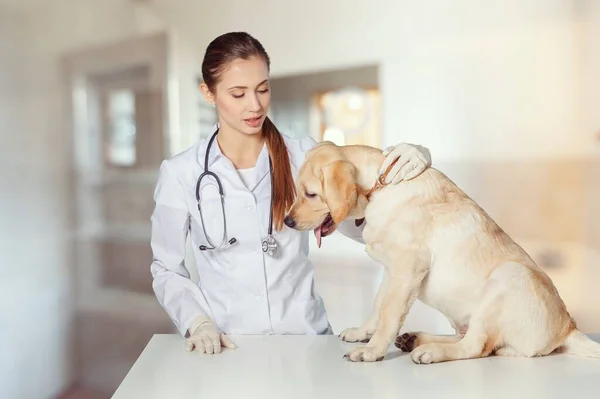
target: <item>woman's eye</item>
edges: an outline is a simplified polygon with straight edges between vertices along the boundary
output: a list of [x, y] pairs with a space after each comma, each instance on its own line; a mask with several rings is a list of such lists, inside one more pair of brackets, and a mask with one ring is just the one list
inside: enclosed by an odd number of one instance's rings
[[268, 90], [270, 89], [265, 89], [257, 91], [262, 94], [264, 94], [270, 91]]
[[306, 197], [311, 198], [316, 197], [316, 194], [314, 193], [309, 193], [307, 192], [305, 193]]
[[233, 94], [231, 95], [235, 98], [241, 98], [245, 95], [243, 93], [241, 94]]

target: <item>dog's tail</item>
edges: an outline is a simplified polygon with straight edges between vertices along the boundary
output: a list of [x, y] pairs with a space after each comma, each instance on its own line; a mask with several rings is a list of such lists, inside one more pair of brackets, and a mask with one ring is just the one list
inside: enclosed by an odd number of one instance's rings
[[561, 352], [575, 355], [596, 358], [600, 358], [600, 343], [593, 340], [588, 337], [578, 329], [573, 329], [571, 333], [568, 335], [560, 349]]

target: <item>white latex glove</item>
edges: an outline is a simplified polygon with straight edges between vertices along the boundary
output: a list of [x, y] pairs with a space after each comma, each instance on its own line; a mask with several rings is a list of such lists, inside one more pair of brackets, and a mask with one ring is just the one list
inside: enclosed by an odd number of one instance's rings
[[384, 174], [387, 168], [397, 159], [396, 163], [390, 170], [385, 179], [386, 183], [396, 184], [404, 180], [410, 180], [422, 173], [427, 167], [431, 166], [431, 158], [429, 150], [423, 146], [404, 143], [386, 148], [382, 153], [386, 157], [380, 168], [379, 175]]
[[213, 354], [221, 353], [222, 347], [233, 349], [237, 346], [230, 340], [228, 336], [219, 331], [211, 321], [204, 321], [192, 332], [185, 342], [185, 347], [188, 352], [193, 351], [194, 349], [202, 353]]

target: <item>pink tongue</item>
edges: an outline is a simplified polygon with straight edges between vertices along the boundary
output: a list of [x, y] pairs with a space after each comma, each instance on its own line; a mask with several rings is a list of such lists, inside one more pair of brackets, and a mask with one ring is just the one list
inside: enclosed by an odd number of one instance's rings
[[321, 247], [321, 235], [322, 231], [321, 230], [321, 225], [314, 230], [314, 233], [317, 240], [318, 249], [319, 248]]

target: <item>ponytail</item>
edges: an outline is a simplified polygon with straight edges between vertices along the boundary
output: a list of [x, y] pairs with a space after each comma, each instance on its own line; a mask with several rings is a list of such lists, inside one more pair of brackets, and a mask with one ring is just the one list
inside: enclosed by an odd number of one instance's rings
[[294, 202], [296, 192], [292, 174], [288, 152], [283, 137], [270, 119], [266, 117], [262, 128], [263, 136], [267, 144], [273, 167], [271, 178], [273, 179], [273, 191], [272, 195], [273, 201], [273, 221], [275, 230], [280, 231], [283, 227], [283, 221], [286, 213]]

